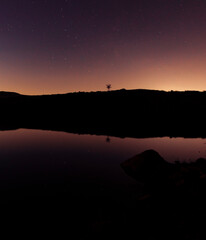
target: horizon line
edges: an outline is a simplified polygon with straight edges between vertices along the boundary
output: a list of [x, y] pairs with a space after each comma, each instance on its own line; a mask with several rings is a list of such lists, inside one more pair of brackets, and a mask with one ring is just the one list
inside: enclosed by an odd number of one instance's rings
[[114, 89], [107, 91], [109, 90], [101, 90], [93, 91], [95, 90], [87, 91], [76, 91], [70, 92], [56, 93], [52, 93], [34, 94], [24, 94], [19, 92], [13, 91], [6, 91], [4, 90], [0, 91], [0, 93], [11, 93], [20, 95], [25, 96], [40, 96], [63, 95], [69, 94], [82, 93], [90, 93], [107, 92], [124, 91], [151, 91], [168, 92], [200, 92], [205, 92], [206, 90], [196, 90], [192, 89], [182, 90], [168, 90], [158, 89], [140, 88], [129, 89], [123, 88], [119, 88], [121, 89]]

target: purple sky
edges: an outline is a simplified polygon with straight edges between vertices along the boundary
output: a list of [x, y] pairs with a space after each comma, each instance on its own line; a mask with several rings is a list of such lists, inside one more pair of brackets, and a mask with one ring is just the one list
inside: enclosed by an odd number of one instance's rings
[[113, 89], [127, 88], [125, 89], [139, 88], [173, 90], [183, 90], [187, 89], [206, 90], [206, 1], [202, 0], [32, 0], [1, 0], [0, 19], [0, 90], [9, 91], [14, 91], [26, 94], [59, 93], [75, 91], [87, 91], [106, 90], [106, 84], [111, 83]]

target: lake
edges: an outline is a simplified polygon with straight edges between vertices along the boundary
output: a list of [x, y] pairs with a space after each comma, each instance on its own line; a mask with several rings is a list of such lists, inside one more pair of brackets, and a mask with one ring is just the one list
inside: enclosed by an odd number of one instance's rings
[[[176, 138], [146, 138], [142, 139], [89, 135], [82, 135], [51, 131], [23, 129], [0, 132], [0, 191], [1, 195], [0, 202], [4, 206], [2, 215], [11, 224], [11, 215], [15, 226], [17, 224], [27, 226], [30, 232], [37, 229], [36, 223], [38, 222], [38, 231], [42, 230], [53, 235], [55, 230], [58, 237], [61, 233], [65, 236], [71, 236], [71, 232], [76, 236], [71, 239], [106, 239], [109, 233], [113, 232], [116, 237], [128, 237], [128, 232], [139, 231], [139, 234], [144, 235], [148, 225], [148, 218], [152, 219], [149, 227], [159, 228], [153, 221], [157, 214], [165, 212], [165, 205], [160, 212], [160, 206], [152, 208], [155, 213], [148, 210], [149, 216], [145, 215], [145, 205], [141, 206], [141, 202], [137, 201], [144, 191], [142, 184], [127, 176], [120, 165], [125, 160], [148, 149], [154, 149], [166, 160], [170, 162], [178, 161], [183, 162], [190, 162], [202, 157], [206, 157], [206, 139], [197, 138], [192, 139]], [[172, 217], [166, 227], [172, 227], [174, 222]], [[19, 216], [24, 216], [24, 223], [20, 222]], [[124, 228], [124, 235], [120, 230]], [[139, 223], [139, 227], [133, 225]], [[140, 219], [136, 218], [139, 214]]]
[[[84, 194], [88, 190], [87, 194], [111, 194], [111, 189], [117, 189], [126, 192], [129, 188], [133, 188], [136, 182], [125, 174], [120, 165], [124, 161], [133, 156], [149, 149], [154, 149], [166, 160], [170, 162], [178, 161], [182, 162], [187, 161], [193, 161], [201, 157], [206, 158], [206, 139], [197, 138], [191, 139], [162, 137], [164, 138], [146, 138], [142, 139], [128, 138], [120, 138], [104, 136], [87, 135], [69, 134], [71, 133], [38, 130], [22, 129], [17, 130], [7, 131], [0, 131], [0, 160], [1, 158], [0, 171], [1, 189], [7, 193], [16, 192], [26, 195], [45, 195], [66, 194], [70, 190], [70, 194], [79, 195]], [[96, 191], [100, 186], [101, 192]], [[78, 191], [75, 190], [78, 185]]]

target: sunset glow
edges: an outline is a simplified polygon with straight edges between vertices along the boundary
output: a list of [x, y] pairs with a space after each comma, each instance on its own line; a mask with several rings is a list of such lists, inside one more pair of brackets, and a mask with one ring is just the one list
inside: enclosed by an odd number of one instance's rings
[[139, 89], [137, 88], [168, 90], [198, 90], [202, 91], [206, 89], [206, 48], [205, 44], [206, 36], [205, 24], [206, 20], [206, 4], [204, 0], [196, 1], [192, 0], [156, 1], [149, 0], [129, 1], [124, 0], [118, 1], [85, 1], [81, 0], [39, 1], [13, 1], [3, 1], [0, 11], [0, 90], [19, 92], [23, 94], [39, 94], [60, 93], [78, 91], [99, 91], [106, 90], [105, 84], [112, 83], [112, 89]]

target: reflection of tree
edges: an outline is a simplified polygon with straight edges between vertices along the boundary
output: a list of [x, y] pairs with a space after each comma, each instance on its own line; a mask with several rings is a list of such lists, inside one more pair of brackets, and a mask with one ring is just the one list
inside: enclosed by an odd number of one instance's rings
[[106, 142], [108, 143], [112, 142], [111, 141], [110, 137], [108, 136], [107, 135]]

